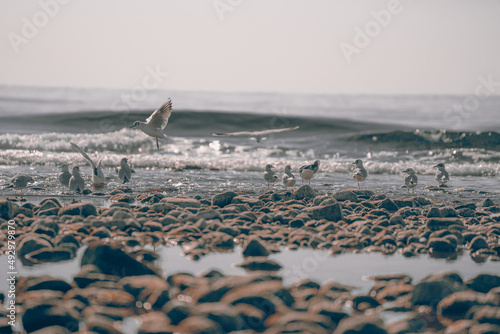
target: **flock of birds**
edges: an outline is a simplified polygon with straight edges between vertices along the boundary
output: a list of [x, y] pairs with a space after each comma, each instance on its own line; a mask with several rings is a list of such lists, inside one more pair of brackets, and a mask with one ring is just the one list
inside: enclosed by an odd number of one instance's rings
[[[156, 145], [159, 150], [159, 139], [167, 139], [162, 132], [168, 123], [169, 118], [172, 112], [172, 102], [170, 98], [156, 110], [144, 121], [135, 121], [130, 128], [137, 128], [147, 135], [156, 139]], [[63, 164], [58, 179], [61, 185], [69, 187], [69, 190], [79, 193], [85, 189], [85, 181], [81, 175], [79, 166], [74, 166], [71, 173], [67, 164]], [[89, 163], [92, 169], [93, 186], [97, 188], [106, 185], [106, 180], [103, 171], [103, 164], [100, 158], [96, 164], [87, 153], [74, 143], [70, 143], [71, 147], [82, 155]], [[263, 139], [267, 135], [280, 132], [297, 130], [299, 126], [282, 129], [271, 129], [262, 131], [223, 133], [213, 133], [214, 136], [249, 136], [255, 138], [258, 142]], [[320, 161], [316, 160], [311, 164], [299, 167], [299, 172], [303, 184], [306, 179], [310, 183], [312, 178], [319, 171]], [[129, 182], [134, 171], [129, 166], [127, 158], [122, 158], [120, 162], [120, 168], [117, 170], [119, 178], [123, 183]], [[364, 168], [362, 160], [359, 159], [354, 162], [353, 177], [358, 183], [358, 189], [361, 183], [368, 177], [368, 171]], [[34, 182], [33, 178], [25, 174], [17, 174], [12, 179], [9, 187], [20, 189], [26, 188], [28, 184]], [[402, 172], [405, 174], [404, 183], [406, 188], [414, 190], [418, 182], [418, 178], [415, 172], [411, 167]], [[449, 180], [449, 175], [442, 162], [433, 167], [437, 168], [436, 179], [440, 186], [444, 186]], [[282, 178], [285, 188], [294, 187], [296, 183], [295, 177], [292, 173], [291, 165], [287, 165]], [[273, 184], [279, 179], [271, 164], [267, 164], [264, 174], [264, 179], [268, 185]]]
[[[159, 145], [158, 139], [167, 139], [162, 132], [167, 124], [172, 111], [172, 103], [170, 97], [159, 109], [155, 110], [145, 122], [139, 121], [135, 121], [130, 128], [137, 128], [149, 136], [156, 138], [157, 149]], [[85, 188], [85, 181], [80, 173], [80, 167], [75, 165], [70, 173], [68, 164], [60, 165], [61, 171], [58, 176], [58, 180], [61, 185], [68, 187], [70, 191], [78, 193], [82, 192]], [[82, 155], [89, 163], [93, 172], [93, 186], [97, 188], [104, 186], [107, 182], [103, 172], [103, 164], [101, 159], [98, 160], [97, 164], [92, 160], [86, 152], [77, 145], [70, 142], [71, 147]], [[129, 165], [127, 158], [122, 158], [120, 162], [120, 168], [117, 170], [119, 178], [123, 183], [129, 182], [134, 171]], [[22, 189], [27, 187], [28, 183], [34, 183], [33, 178], [25, 174], [17, 174], [11, 180], [9, 188]]]
[[[302, 180], [302, 185], [305, 180], [309, 180], [309, 185], [312, 178], [319, 170], [320, 161], [316, 160], [313, 164], [301, 166], [299, 169], [299, 174]], [[360, 182], [362, 182], [368, 177], [368, 173], [361, 160], [359, 158], [351, 164], [355, 165], [352, 175], [354, 180], [358, 182], [358, 188], [360, 188]], [[413, 192], [418, 183], [418, 178], [413, 168], [408, 168], [402, 172], [405, 174], [404, 179], [404, 187]], [[440, 163], [432, 167], [437, 169], [435, 177], [440, 187], [444, 186], [449, 180], [449, 173], [447, 172], [443, 163]], [[285, 189], [294, 187], [296, 183], [295, 177], [292, 173], [291, 166], [287, 164], [282, 179]], [[264, 174], [264, 179], [268, 185], [273, 184], [280, 178], [274, 170], [273, 171], [274, 166], [270, 164], [267, 164]]]

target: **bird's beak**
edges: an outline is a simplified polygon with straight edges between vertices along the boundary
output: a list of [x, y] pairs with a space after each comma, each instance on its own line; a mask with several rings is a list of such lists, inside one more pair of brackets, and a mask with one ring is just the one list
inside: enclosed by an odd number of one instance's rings
[[439, 166], [435, 165], [434, 164], [433, 168], [437, 168]]
[[136, 125], [132, 125], [131, 127], [130, 125], [130, 128], [134, 128], [135, 126]]
[[351, 163], [354, 165], [357, 163], [355, 162]]

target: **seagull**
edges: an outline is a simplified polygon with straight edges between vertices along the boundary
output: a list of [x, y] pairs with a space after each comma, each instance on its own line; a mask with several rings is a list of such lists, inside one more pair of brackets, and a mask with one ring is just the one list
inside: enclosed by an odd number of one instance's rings
[[353, 177], [358, 183], [358, 188], [360, 188], [360, 184], [359, 183], [363, 181], [367, 178], [368, 174], [365, 168], [364, 168], [362, 160], [358, 159], [352, 164], [356, 165], [356, 166], [353, 171]]
[[299, 172], [302, 179], [302, 184], [305, 180], [309, 180], [309, 186], [310, 184], [310, 180], [312, 179], [313, 175], [317, 173], [319, 169], [320, 161], [316, 160], [313, 164], [301, 166], [299, 169]]
[[81, 175], [80, 176], [80, 171], [78, 166], [74, 166], [72, 170], [72, 176], [69, 181], [69, 190], [72, 191], [79, 193], [85, 189], [85, 183]]
[[148, 119], [144, 122], [138, 121], [134, 122], [130, 128], [136, 128], [136, 127], [146, 134], [152, 137], [156, 138], [157, 147], [159, 150], [159, 144], [158, 139], [166, 139], [166, 138], [162, 131], [166, 126], [168, 122], [170, 116], [172, 112], [172, 103], [170, 97], [160, 108], [154, 111]]
[[283, 181], [283, 183], [285, 186], [285, 188], [291, 187], [293, 188], [296, 182], [295, 177], [292, 173], [291, 170], [291, 166], [289, 165], [288, 164], [285, 168], [285, 172], [282, 177]]
[[405, 183], [405, 185], [408, 189], [408, 193], [409, 192], [411, 188], [413, 193], [414, 192], [414, 188], [417, 186], [418, 182], [418, 178], [415, 172], [412, 168], [408, 168], [402, 172], [406, 174], [404, 179]]
[[90, 164], [93, 171], [93, 186], [96, 187], [101, 187], [105, 185], [106, 181], [102, 168], [103, 166], [102, 159], [99, 159], [97, 165], [95, 163], [88, 155], [88, 154], [75, 144], [70, 142], [71, 145], [73, 149], [81, 154]]
[[72, 175], [71, 174], [69, 171], [69, 168], [67, 164], [63, 164], [59, 167], [61, 168], [61, 172], [58, 176], [58, 179], [61, 185], [65, 186], [69, 186], [69, 181]]
[[5, 188], [7, 188], [22, 189], [27, 187], [28, 183], [33, 183], [34, 179], [31, 177], [25, 174], [18, 173], [11, 179], [10, 184], [10, 185]]
[[128, 159], [126, 158], [122, 158], [120, 162], [119, 177], [123, 182], [124, 183], [129, 182], [131, 178], [131, 174], [132, 172], [130, 167], [128, 164]]
[[295, 130], [299, 128], [299, 125], [294, 127], [278, 129], [271, 129], [259, 131], [246, 131], [227, 133], [212, 133], [213, 136], [225, 136], [244, 137], [248, 137], [252, 139], [255, 139], [258, 143], [263, 139], [265, 139], [267, 135], [275, 133], [278, 133]]
[[269, 184], [272, 183], [274, 187], [274, 184], [277, 180], [279, 178], [276, 173], [277, 172], [273, 171], [274, 166], [270, 164], [266, 164], [266, 169], [264, 173], [264, 179], [267, 183], [269, 188]]
[[442, 163], [440, 163], [432, 167], [438, 169], [436, 173], [435, 177], [438, 182], [440, 187], [444, 187], [445, 185], [449, 180], [449, 176], [448, 172], [445, 169], [445, 165]]

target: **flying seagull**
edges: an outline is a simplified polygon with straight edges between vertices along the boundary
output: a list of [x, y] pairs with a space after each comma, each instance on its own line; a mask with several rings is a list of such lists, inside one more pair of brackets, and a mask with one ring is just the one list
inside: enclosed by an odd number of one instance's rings
[[227, 133], [212, 133], [213, 136], [225, 136], [244, 137], [248, 137], [252, 139], [255, 139], [258, 143], [268, 135], [270, 134], [296, 130], [300, 126], [296, 126], [294, 127], [278, 129], [271, 129], [259, 131], [246, 131]]
[[97, 165], [95, 163], [88, 155], [88, 154], [75, 144], [71, 142], [70, 143], [73, 149], [81, 154], [90, 164], [93, 171], [93, 186], [96, 187], [100, 187], [104, 185], [106, 181], [102, 168], [103, 166], [102, 161], [103, 160], [99, 159]]
[[136, 121], [133, 124], [130, 128], [137, 128], [149, 136], [156, 138], [157, 149], [159, 149], [159, 144], [158, 139], [166, 139], [166, 138], [162, 131], [166, 126], [168, 122], [170, 116], [172, 112], [172, 103], [170, 97], [161, 107], [153, 112], [146, 122]]

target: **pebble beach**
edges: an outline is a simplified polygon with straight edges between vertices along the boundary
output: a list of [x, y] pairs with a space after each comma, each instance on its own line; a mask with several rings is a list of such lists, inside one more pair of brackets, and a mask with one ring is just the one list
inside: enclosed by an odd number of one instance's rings
[[[26, 333], [371, 333], [500, 333], [500, 270], [494, 271], [500, 259], [500, 207], [494, 193], [491, 199], [439, 202], [418, 194], [402, 198], [392, 198], [374, 191], [346, 189], [327, 194], [305, 184], [294, 191], [273, 190], [263, 191], [220, 192], [214, 195], [168, 196], [161, 192], [135, 193], [131, 188], [121, 187], [115, 190], [108, 206], [97, 206], [83, 199], [66, 204], [56, 197], [46, 197], [35, 205], [21, 198], [1, 198], [0, 203], [1, 230], [8, 231], [9, 220], [16, 223], [15, 236], [18, 260], [23, 266], [49, 268], [52, 263], [72, 261], [80, 252], [79, 269], [70, 279], [62, 279], [48, 270], [41, 275], [22, 275], [16, 278], [16, 312]], [[444, 259], [448, 262], [468, 256], [477, 265], [476, 274], [466, 279], [456, 272], [436, 271], [418, 281], [403, 271], [365, 277], [371, 282], [370, 290], [358, 292], [355, 285], [333, 280], [319, 282], [308, 277], [289, 283], [284, 277], [290, 269], [272, 258], [273, 254], [302, 249], [321, 251], [331, 257], [347, 254], [379, 253], [389, 257]], [[209, 268], [199, 273], [180, 272], [167, 275], [158, 266], [159, 248], [182, 247], [184, 257], [196, 262], [211, 254], [241, 252], [243, 261], [231, 264], [246, 271], [240, 276]], [[0, 317], [0, 333], [13, 333], [7, 317]], [[8, 233], [1, 233], [1, 253], [7, 253]], [[483, 273], [480, 264], [486, 264], [494, 269]], [[4, 305], [0, 313], [7, 316], [9, 312]], [[0, 294], [3, 303], [7, 295]]]

